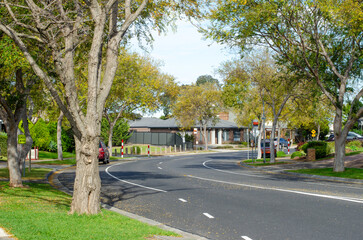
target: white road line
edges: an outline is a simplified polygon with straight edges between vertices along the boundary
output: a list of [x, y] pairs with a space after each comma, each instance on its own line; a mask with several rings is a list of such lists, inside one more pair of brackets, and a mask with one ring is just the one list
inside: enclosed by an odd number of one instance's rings
[[164, 162], [159, 162], [159, 164], [162, 164]]
[[283, 189], [279, 188], [265, 187], [253, 185], [236, 183], [211, 179], [198, 177], [190, 175], [186, 175], [187, 177], [208, 181], [222, 183], [227, 184], [240, 186], [254, 188], [258, 189], [267, 190], [277, 191], [291, 193], [303, 195], [325, 198], [337, 200], [345, 201], [363, 204], [363, 199], [356, 198], [342, 197], [329, 195], [319, 194], [312, 193], [299, 191]]
[[214, 216], [213, 216], [208, 213], [204, 213], [202, 214], [211, 219], [214, 219]]
[[[242, 173], [238, 173], [230, 171], [218, 169], [208, 166], [207, 163], [211, 161], [216, 161], [214, 160], [208, 160], [204, 162], [203, 161], [203, 166], [209, 169], [221, 172], [233, 174], [238, 175], [248, 176], [262, 178], [269, 178], [271, 177], [260, 175], [248, 174]], [[305, 184], [316, 185], [328, 186], [335, 187], [345, 188], [354, 189], [358, 189], [362, 190], [363, 188], [359, 187], [345, 186], [335, 185], [327, 184], [317, 183], [309, 182], [305, 182]]]
[[180, 198], [178, 200], [185, 203], [187, 202], [187, 200]]
[[161, 166], [160, 168], [159, 166], [158, 169], [162, 170]]
[[155, 191], [162, 192], [166, 193], [167, 191], [155, 188], [149, 187], [142, 185], [134, 183], [124, 180], [120, 179], [113, 175], [108, 172], [109, 168], [113, 167], [114, 166], [124, 164], [122, 163], [118, 164], [115, 164], [106, 168], [105, 171], [108, 175], [117, 180], [128, 184], [136, 186], [147, 189]]
[[241, 236], [243, 239], [248, 240], [253, 240], [247, 236]]

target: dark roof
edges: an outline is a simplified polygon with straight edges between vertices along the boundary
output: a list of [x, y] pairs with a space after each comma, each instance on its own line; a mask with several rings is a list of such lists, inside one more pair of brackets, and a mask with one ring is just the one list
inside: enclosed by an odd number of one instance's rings
[[[169, 118], [171, 119], [164, 120], [157, 118], [144, 117], [133, 121], [129, 121], [130, 128], [172, 128], [176, 129], [179, 128], [178, 124], [174, 118]], [[234, 128], [236, 129], [241, 128], [245, 128], [243, 127], [239, 127], [233, 122], [228, 121], [220, 119], [214, 126], [208, 126], [208, 128]], [[195, 126], [192, 127], [200, 127], [199, 124]]]

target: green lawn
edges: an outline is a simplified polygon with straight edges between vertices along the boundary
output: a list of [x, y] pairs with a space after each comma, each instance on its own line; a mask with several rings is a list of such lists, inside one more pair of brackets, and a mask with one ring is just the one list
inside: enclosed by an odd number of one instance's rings
[[[22, 177], [23, 180], [38, 180], [45, 179], [45, 176], [53, 169], [37, 168], [32, 168], [30, 174], [27, 167], [26, 169], [25, 173], [25, 177]], [[0, 178], [9, 178], [9, 173], [8, 168], [0, 168]], [[1, 200], [0, 202], [1, 204]]]
[[359, 179], [363, 179], [363, 169], [355, 168], [345, 168], [347, 169], [343, 172], [338, 172], [340, 173], [335, 172], [334, 173], [332, 168], [320, 168], [318, 169], [309, 169], [291, 170], [287, 171], [290, 172], [294, 172], [298, 173], [307, 174], [318, 175], [335, 177], [346, 178]]
[[270, 163], [270, 158], [266, 158], [266, 163], [263, 162], [263, 159], [259, 159], [255, 160], [257, 159], [251, 160], [253, 159], [244, 160], [241, 162], [246, 163], [253, 166], [266, 166], [273, 165], [288, 164], [287, 162], [278, 162], [275, 158], [275, 163]]
[[[49, 152], [43, 151], [39, 151], [39, 158], [40, 160], [47, 159], [58, 159], [58, 154], [55, 152]], [[76, 157], [75, 153], [63, 152], [63, 158], [74, 158]]]
[[13, 234], [19, 239], [25, 240], [72, 239], [112, 239], [135, 240], [143, 240], [154, 235], [177, 235], [123, 216], [107, 210], [102, 209], [102, 214], [93, 216], [81, 215], [69, 215], [68, 212], [70, 208], [71, 196], [54, 189], [49, 184], [43, 184], [27, 183], [30, 188], [9, 188], [7, 182], [0, 182], [0, 226], [4, 228], [9, 232]]

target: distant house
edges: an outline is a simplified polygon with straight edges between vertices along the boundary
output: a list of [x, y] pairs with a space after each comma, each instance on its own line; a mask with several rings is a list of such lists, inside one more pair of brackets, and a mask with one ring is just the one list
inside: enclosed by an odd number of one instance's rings
[[[228, 121], [220, 119], [214, 126], [211, 125], [207, 127], [208, 144], [220, 144], [244, 141], [244, 137], [246, 129], [245, 127], [239, 127], [233, 122]], [[130, 126], [130, 131], [140, 132], [169, 133], [175, 133], [182, 132], [176, 122], [174, 118], [169, 119], [165, 120], [154, 118], [143, 117], [143, 118], [128, 122]], [[198, 141], [198, 144], [204, 144], [203, 137], [200, 132], [200, 126], [195, 124], [190, 130], [185, 133], [190, 134], [194, 134], [194, 129], [197, 128], [196, 135], [196, 141]]]

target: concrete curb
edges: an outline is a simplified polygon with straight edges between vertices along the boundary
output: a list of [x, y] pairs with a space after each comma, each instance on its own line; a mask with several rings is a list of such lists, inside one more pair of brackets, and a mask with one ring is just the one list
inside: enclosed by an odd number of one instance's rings
[[[175, 239], [176, 240], [208, 240], [208, 239], [200, 236], [177, 229], [147, 218], [128, 212], [116, 208], [102, 203], [101, 204], [102, 207], [109, 210], [120, 214], [139, 221], [150, 225], [158, 227], [164, 230], [170, 231], [178, 234], [183, 237], [174, 237], [158, 236], [154, 237], [161, 240], [165, 239], [171, 240]], [[52, 174], [49, 174], [48, 181], [53, 187], [61, 191], [71, 195], [72, 191], [67, 188], [63, 185], [61, 183], [58, 178], [59, 174], [66, 171], [72, 171], [70, 170], [76, 166], [72, 166], [52, 172]]]
[[318, 180], [329, 181], [334, 182], [359, 184], [363, 184], [363, 180], [355, 179], [343, 178], [326, 176], [307, 174], [297, 173], [293, 172], [289, 172], [286, 170], [278, 170], [274, 171], [268, 170], [263, 169], [263, 167], [258, 167], [249, 165], [242, 162], [239, 162], [240, 166], [258, 171], [267, 173], [272, 174], [277, 174], [295, 176], [304, 178], [308, 178]]

